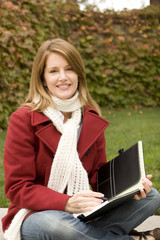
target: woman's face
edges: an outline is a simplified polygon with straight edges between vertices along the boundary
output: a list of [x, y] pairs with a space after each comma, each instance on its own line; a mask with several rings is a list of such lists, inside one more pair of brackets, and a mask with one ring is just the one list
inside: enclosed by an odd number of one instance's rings
[[78, 87], [78, 76], [77, 74], [72, 68], [66, 59], [61, 55], [57, 53], [53, 52], [48, 55], [47, 61], [46, 59], [46, 64], [44, 72], [44, 79], [47, 86], [51, 94], [61, 99], [68, 99], [72, 97], [75, 93]]

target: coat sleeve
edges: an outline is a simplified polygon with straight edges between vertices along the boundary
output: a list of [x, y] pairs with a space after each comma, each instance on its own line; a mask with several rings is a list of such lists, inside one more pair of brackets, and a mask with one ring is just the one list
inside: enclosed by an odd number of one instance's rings
[[106, 156], [105, 145], [106, 147], [106, 142], [105, 138], [104, 133], [102, 134], [101, 135], [96, 142], [96, 148], [97, 152], [95, 157], [93, 166], [90, 176], [90, 184], [93, 190], [93, 191], [97, 191], [97, 172], [100, 167], [105, 164], [107, 160]]
[[35, 144], [36, 138], [34, 133], [33, 128], [30, 123], [30, 113], [26, 111], [19, 110], [12, 114], [8, 128], [5, 146], [4, 158], [5, 180], [5, 189], [6, 195], [10, 200], [12, 204], [19, 208], [25, 208], [36, 211], [43, 210], [51, 209], [60, 210], [64, 211], [65, 206], [67, 201], [70, 196], [63, 194], [57, 192], [50, 189], [45, 186], [38, 184], [36, 184], [36, 163]]

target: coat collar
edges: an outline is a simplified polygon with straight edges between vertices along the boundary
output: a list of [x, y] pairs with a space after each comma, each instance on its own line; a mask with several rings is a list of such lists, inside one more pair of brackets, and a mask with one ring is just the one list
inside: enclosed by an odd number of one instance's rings
[[31, 113], [31, 122], [32, 126], [34, 126], [45, 123], [46, 122], [50, 121], [50, 119], [42, 113], [41, 112], [33, 111]]
[[[91, 146], [96, 140], [104, 131], [109, 124], [107, 121], [100, 117], [99, 116], [96, 111], [88, 107], [84, 109], [83, 119], [83, 123], [80, 136], [79, 139], [77, 148], [79, 155], [80, 158], [84, 155]], [[45, 125], [36, 132], [37, 137], [39, 137], [47, 146], [54, 153], [55, 153], [58, 145], [59, 140], [61, 136], [61, 133], [57, 131], [55, 127], [53, 125], [48, 117], [41, 113], [36, 111], [32, 111], [31, 114], [31, 123], [34, 127], [40, 124], [44, 124]], [[45, 123], [50, 122], [49, 124], [45, 124]], [[54, 135], [54, 139], [53, 141], [53, 137]]]
[[104, 131], [109, 124], [108, 121], [107, 121], [99, 116], [96, 111], [90, 108], [86, 108], [84, 112], [83, 119], [83, 123], [81, 132], [77, 147], [79, 154], [80, 158], [86, 153], [91, 146], [98, 138]]

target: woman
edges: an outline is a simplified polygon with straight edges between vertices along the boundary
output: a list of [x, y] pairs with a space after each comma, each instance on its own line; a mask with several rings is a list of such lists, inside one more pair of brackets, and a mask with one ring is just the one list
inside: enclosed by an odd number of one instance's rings
[[[8, 213], [3, 220], [3, 229], [5, 233], [5, 238], [11, 240], [20, 240], [61, 239], [74, 240], [82, 239], [86, 240], [93, 239], [105, 240], [120, 239], [136, 239], [136, 237], [129, 236], [129, 232], [135, 227], [145, 220], [149, 216], [155, 213], [160, 206], [160, 196], [156, 190], [152, 188], [151, 175], [143, 180], [144, 190], [132, 200], [108, 213], [104, 216], [89, 223], [83, 223], [78, 219], [73, 217], [73, 213], [79, 213], [91, 210], [103, 202], [102, 198], [104, 194], [96, 192], [97, 178], [97, 171], [106, 161], [104, 130], [108, 126], [108, 122], [100, 117], [100, 110], [98, 106], [91, 97], [87, 89], [84, 64], [78, 51], [69, 43], [61, 39], [52, 40], [44, 42], [39, 49], [34, 62], [32, 72], [29, 93], [25, 104], [18, 110], [12, 114], [7, 134], [4, 157], [5, 175], [5, 188], [6, 194], [11, 202]], [[93, 191], [89, 190], [91, 185]], [[139, 201], [134, 199], [142, 199]]]

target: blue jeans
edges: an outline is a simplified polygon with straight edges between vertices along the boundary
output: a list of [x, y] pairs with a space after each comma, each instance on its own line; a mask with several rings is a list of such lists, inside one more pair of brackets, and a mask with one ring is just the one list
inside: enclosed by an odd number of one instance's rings
[[117, 240], [132, 240], [132, 237], [128, 235], [129, 232], [140, 224], [146, 219], [157, 211], [160, 206], [160, 194], [153, 187], [151, 191], [146, 198], [139, 200], [132, 199], [124, 204], [117, 207], [108, 212], [103, 216], [93, 221], [88, 223], [84, 223], [79, 220], [75, 218], [70, 214], [66, 212], [53, 210], [49, 210], [37, 212], [29, 216], [23, 223], [21, 228], [21, 232], [22, 240]]

